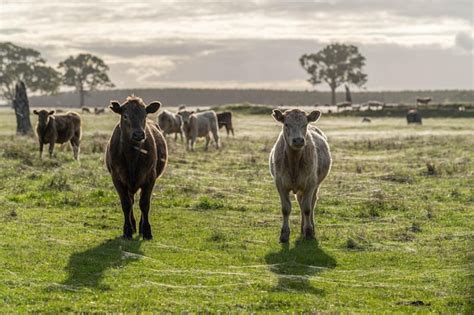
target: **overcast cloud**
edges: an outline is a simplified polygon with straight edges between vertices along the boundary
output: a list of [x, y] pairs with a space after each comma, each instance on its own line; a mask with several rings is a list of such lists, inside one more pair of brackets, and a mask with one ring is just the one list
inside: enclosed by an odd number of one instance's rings
[[[356, 44], [367, 58], [368, 90], [405, 89], [473, 88], [473, 1], [461, 0], [399, 1], [390, 0], [346, 1], [216, 1], [212, 2], [180, 1], [141, 1], [137, 2], [105, 1], [20, 1], [0, 0], [0, 41], [8, 41], [40, 50], [50, 63], [54, 64], [72, 54], [91, 52], [103, 58], [110, 66], [112, 79], [118, 88], [187, 86], [192, 87], [221, 87], [310, 89], [306, 75], [297, 61], [303, 53], [313, 52], [334, 41]], [[317, 89], [327, 89], [322, 85]]]

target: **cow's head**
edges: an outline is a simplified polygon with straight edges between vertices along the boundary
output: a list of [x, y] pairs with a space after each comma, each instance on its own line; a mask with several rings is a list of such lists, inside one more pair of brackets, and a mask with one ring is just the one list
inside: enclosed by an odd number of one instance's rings
[[190, 120], [190, 116], [194, 114], [196, 112], [192, 111], [182, 110], [178, 112], [178, 114], [181, 118], [184, 125], [188, 124]]
[[52, 110], [51, 111], [44, 109], [40, 109], [42, 110], [33, 110], [34, 115], [38, 115], [38, 125], [43, 128], [48, 125], [49, 121], [51, 117], [55, 112], [56, 111]]
[[120, 124], [122, 135], [125, 139], [136, 143], [140, 143], [144, 141], [146, 137], [145, 129], [146, 125], [146, 118], [148, 114], [157, 112], [160, 107], [161, 103], [157, 101], [151, 102], [147, 107], [141, 98], [134, 96], [129, 96], [123, 104], [116, 101], [111, 101], [110, 109], [117, 114], [121, 115]]
[[283, 132], [284, 138], [286, 142], [291, 148], [295, 150], [299, 150], [303, 149], [306, 144], [306, 138], [308, 123], [317, 121], [321, 115], [321, 111], [313, 111], [309, 114], [303, 111], [298, 109], [288, 110], [283, 113], [280, 110], [276, 109], [273, 112], [273, 116], [275, 120], [283, 124]]

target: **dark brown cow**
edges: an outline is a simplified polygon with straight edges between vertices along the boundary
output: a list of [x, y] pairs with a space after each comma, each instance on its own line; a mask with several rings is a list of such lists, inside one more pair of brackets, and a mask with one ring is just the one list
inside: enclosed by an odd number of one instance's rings
[[91, 109], [87, 107], [81, 107], [81, 111], [83, 114], [86, 113], [91, 113]]
[[36, 128], [36, 132], [38, 137], [39, 143], [40, 159], [42, 156], [44, 144], [49, 144], [49, 152], [51, 158], [54, 150], [54, 145], [57, 143], [61, 144], [70, 141], [73, 149], [74, 159], [79, 160], [80, 143], [81, 135], [81, 119], [79, 114], [74, 112], [67, 112], [66, 114], [56, 115], [54, 110], [50, 111], [45, 109], [35, 110], [32, 112], [38, 116], [38, 122]]
[[422, 117], [419, 111], [415, 109], [410, 109], [407, 114], [406, 116], [407, 122], [407, 124], [422, 124]]
[[417, 98], [416, 100], [418, 104], [423, 104], [427, 105], [432, 99], [429, 97], [426, 97], [422, 98]]
[[230, 112], [224, 112], [220, 113], [217, 113], [217, 117], [219, 129], [220, 129], [224, 126], [225, 126], [227, 134], [227, 136], [229, 135], [229, 131], [231, 131], [233, 136], [234, 136], [234, 131], [232, 121], [232, 113]]
[[165, 170], [168, 155], [166, 141], [158, 126], [154, 121], [147, 119], [147, 115], [156, 112], [160, 108], [161, 104], [155, 101], [146, 106], [142, 99], [131, 95], [121, 106], [117, 101], [112, 101], [110, 109], [121, 116], [120, 121], [116, 126], [108, 143], [105, 158], [107, 167], [111, 175], [115, 187], [119, 195], [124, 215], [123, 237], [130, 240], [136, 231], [136, 223], [133, 212], [134, 195], [140, 188], [141, 192], [139, 204], [141, 212], [141, 217], [139, 225], [139, 233], [146, 240], [153, 239], [148, 217], [150, 206], [150, 200], [155, 182]]

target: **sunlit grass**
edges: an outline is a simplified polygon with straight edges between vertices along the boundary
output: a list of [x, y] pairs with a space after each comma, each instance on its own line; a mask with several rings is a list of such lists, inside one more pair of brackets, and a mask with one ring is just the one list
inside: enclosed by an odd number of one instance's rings
[[[0, 234], [0, 312], [5, 313], [32, 312], [51, 312], [228, 311], [270, 312], [288, 311], [362, 313], [404, 312], [467, 313], [472, 305], [469, 299], [472, 292], [473, 198], [473, 128], [470, 119], [427, 119], [422, 127], [407, 126], [402, 118], [374, 119], [373, 124], [361, 124], [359, 118], [321, 118], [319, 125], [328, 135], [334, 159], [333, 170], [322, 186], [316, 217], [317, 242], [299, 239], [300, 210], [294, 201], [291, 222], [292, 231], [290, 244], [282, 247], [278, 242], [281, 220], [279, 199], [268, 171], [268, 154], [280, 127], [270, 116], [236, 115], [236, 138], [222, 136], [223, 150], [203, 152], [203, 142], [198, 142], [196, 153], [187, 153], [181, 143], [169, 139], [170, 159], [165, 174], [157, 183], [152, 199], [151, 220], [154, 240], [145, 242], [137, 238], [130, 242], [120, 239], [123, 218], [118, 198], [103, 162], [103, 149], [118, 117], [110, 113], [102, 116], [85, 115], [81, 162], [73, 161], [71, 149], [58, 147], [56, 158], [39, 160], [35, 138], [13, 136], [13, 113], [2, 111], [0, 115], [0, 200], [0, 218], [3, 223]], [[433, 163], [437, 171], [435, 175], [427, 174], [427, 162]]]

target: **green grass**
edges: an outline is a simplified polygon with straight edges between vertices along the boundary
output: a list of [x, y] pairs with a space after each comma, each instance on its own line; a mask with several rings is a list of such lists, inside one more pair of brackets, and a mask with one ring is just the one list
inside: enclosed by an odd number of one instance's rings
[[[322, 117], [319, 125], [328, 135], [334, 159], [332, 171], [322, 186], [316, 217], [317, 242], [299, 239], [300, 210], [294, 201], [291, 217], [292, 234], [289, 246], [278, 243], [281, 220], [279, 198], [268, 171], [268, 155], [280, 127], [270, 116], [236, 114], [236, 138], [222, 136], [223, 150], [203, 152], [203, 141], [198, 142], [196, 153], [187, 153], [180, 142], [169, 141], [169, 164], [164, 175], [157, 183], [152, 200], [151, 221], [154, 237], [153, 241], [125, 241], [120, 238], [123, 221], [119, 201], [103, 162], [103, 149], [117, 119], [112, 113], [104, 116], [85, 115], [81, 162], [74, 162], [70, 148], [58, 149], [56, 158], [39, 160], [36, 139], [14, 136], [14, 115], [5, 109], [0, 114], [0, 218], [3, 224], [0, 230], [0, 313], [48, 312], [137, 312], [146, 311], [233, 312], [412, 313], [471, 313], [472, 307], [474, 213], [473, 204], [473, 125], [471, 119], [426, 119], [423, 126], [407, 126], [402, 118], [380, 118], [369, 124], [361, 124], [359, 118]], [[434, 164], [436, 175], [428, 175], [426, 163]]]

